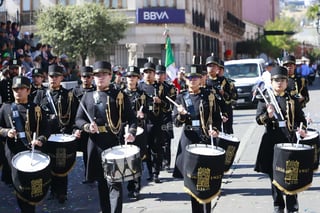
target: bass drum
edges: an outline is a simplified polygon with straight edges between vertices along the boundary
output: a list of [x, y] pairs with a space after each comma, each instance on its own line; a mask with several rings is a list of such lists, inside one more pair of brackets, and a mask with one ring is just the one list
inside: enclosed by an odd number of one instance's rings
[[51, 158], [51, 163], [52, 175], [61, 177], [65, 176], [70, 172], [73, 167], [75, 163], [76, 158], [77, 144], [76, 137], [72, 135], [66, 134], [51, 134], [47, 142], [46, 144], [45, 142], [44, 149], [46, 153], [48, 153]]
[[219, 135], [217, 141], [217, 145], [225, 150], [226, 154], [225, 161], [224, 166], [225, 164], [224, 172], [228, 172], [231, 167], [234, 161], [240, 142], [241, 141], [237, 138], [231, 135], [223, 133], [219, 133]]
[[13, 184], [16, 191], [18, 197], [31, 205], [35, 205], [40, 202], [44, 198], [48, 191], [51, 180], [50, 165], [50, 157], [45, 154], [35, 150], [32, 157], [32, 151], [25, 151], [17, 153], [12, 159], [12, 174]]
[[102, 166], [104, 170], [104, 176], [108, 181], [113, 182], [120, 182], [132, 180], [137, 178], [141, 176], [142, 164], [140, 154], [140, 150], [137, 146], [133, 145], [120, 145], [104, 150], [101, 154], [102, 162]]
[[225, 153], [224, 149], [216, 146], [212, 147], [211, 145], [203, 144], [191, 144], [186, 147], [186, 152], [184, 162], [184, 185], [185, 191], [193, 197], [201, 204], [208, 203], [217, 196], [219, 195], [221, 186], [222, 179], [224, 171]]
[[319, 133], [318, 131], [314, 129], [308, 128], [307, 131], [307, 136], [300, 140], [300, 143], [309, 145], [314, 147], [314, 152], [313, 157], [314, 155], [313, 165], [313, 169], [316, 170], [318, 169], [319, 165], [319, 160], [320, 148]]
[[313, 177], [313, 158], [314, 148], [308, 145], [300, 144], [284, 143], [274, 145], [273, 173], [273, 184], [280, 190], [289, 195], [297, 194], [297, 193], [305, 190], [311, 185]]

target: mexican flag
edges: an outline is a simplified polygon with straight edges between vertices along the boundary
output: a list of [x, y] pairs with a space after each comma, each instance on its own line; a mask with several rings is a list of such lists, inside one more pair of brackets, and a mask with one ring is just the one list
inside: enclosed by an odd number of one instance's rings
[[166, 54], [165, 63], [166, 71], [168, 76], [171, 80], [178, 90], [179, 92], [180, 88], [180, 85], [178, 84], [177, 73], [177, 69], [175, 66], [175, 61], [174, 56], [172, 50], [171, 44], [171, 40], [169, 35], [167, 35], [166, 38]]

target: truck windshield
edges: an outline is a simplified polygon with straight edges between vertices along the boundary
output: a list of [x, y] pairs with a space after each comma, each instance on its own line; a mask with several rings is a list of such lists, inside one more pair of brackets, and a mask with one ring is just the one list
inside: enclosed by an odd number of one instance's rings
[[225, 65], [225, 76], [232, 79], [245, 78], [250, 78], [259, 77], [259, 71], [258, 64], [254, 64], [254, 63], [252, 64], [233, 64]]

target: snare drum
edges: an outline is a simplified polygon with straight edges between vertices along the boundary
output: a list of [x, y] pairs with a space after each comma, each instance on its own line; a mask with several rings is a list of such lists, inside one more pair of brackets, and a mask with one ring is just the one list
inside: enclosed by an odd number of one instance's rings
[[77, 147], [76, 138], [75, 136], [67, 134], [52, 134], [49, 138], [47, 143], [45, 143], [44, 149], [46, 153], [48, 153], [51, 158], [51, 166], [53, 176], [57, 176], [61, 177], [65, 176], [70, 172], [73, 167], [75, 163]]
[[225, 150], [226, 154], [225, 161], [225, 166], [224, 171], [227, 172], [231, 167], [234, 161], [240, 142], [241, 141], [237, 138], [231, 135], [223, 133], [219, 133], [218, 139], [217, 141], [217, 145]]
[[13, 184], [16, 191], [18, 197], [27, 202], [33, 205], [35, 205], [41, 201], [45, 196], [49, 188], [49, 184], [51, 180], [50, 167], [50, 157], [47, 155], [39, 151], [35, 150], [33, 154], [33, 159], [31, 156], [31, 151], [26, 151], [20, 152], [12, 157], [12, 174]]
[[314, 129], [308, 128], [306, 137], [300, 140], [300, 143], [309, 145], [314, 147], [314, 164], [313, 169], [316, 170], [318, 169], [319, 163], [320, 146], [319, 143], [319, 135], [318, 131]]
[[302, 144], [284, 143], [274, 145], [273, 173], [273, 184], [280, 190], [289, 195], [297, 194], [297, 193], [307, 189], [311, 184], [313, 177], [313, 158], [314, 148], [308, 145]]
[[140, 154], [140, 150], [137, 146], [133, 145], [119, 145], [121, 146], [116, 146], [103, 151], [101, 154], [102, 162], [102, 166], [104, 170], [104, 178], [111, 182], [120, 182], [132, 180], [137, 178], [141, 176], [142, 165], [141, 160]]
[[219, 194], [224, 170], [225, 154], [225, 150], [219, 147], [203, 144], [191, 144], [186, 147], [186, 152], [184, 160], [184, 187], [187, 193], [194, 197], [200, 203], [208, 203], [213, 199]]

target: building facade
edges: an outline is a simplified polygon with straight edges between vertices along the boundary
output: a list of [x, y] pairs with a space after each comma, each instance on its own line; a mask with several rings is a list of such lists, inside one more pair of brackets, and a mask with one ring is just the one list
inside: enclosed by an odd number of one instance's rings
[[2, 19], [9, 19], [18, 21], [22, 24], [25, 31], [34, 31], [34, 16], [35, 12], [44, 6], [51, 6], [57, 4], [67, 5], [78, 4], [89, 2], [99, 3], [117, 12], [126, 14], [129, 19], [129, 26], [124, 39], [120, 40], [118, 44], [110, 48], [111, 54], [103, 57], [108, 60], [113, 64], [126, 66], [131, 65], [136, 65], [140, 66], [149, 59], [157, 64], [165, 61], [165, 38], [163, 35], [166, 25], [168, 29], [177, 66], [182, 66], [193, 63], [204, 63], [205, 58], [213, 53], [223, 59], [227, 56], [232, 58], [237, 42], [243, 40], [243, 36], [245, 31], [245, 24], [242, 20], [242, 0], [132, 0], [28, 0], [6, 0], [1, 8], [2, 14]]

